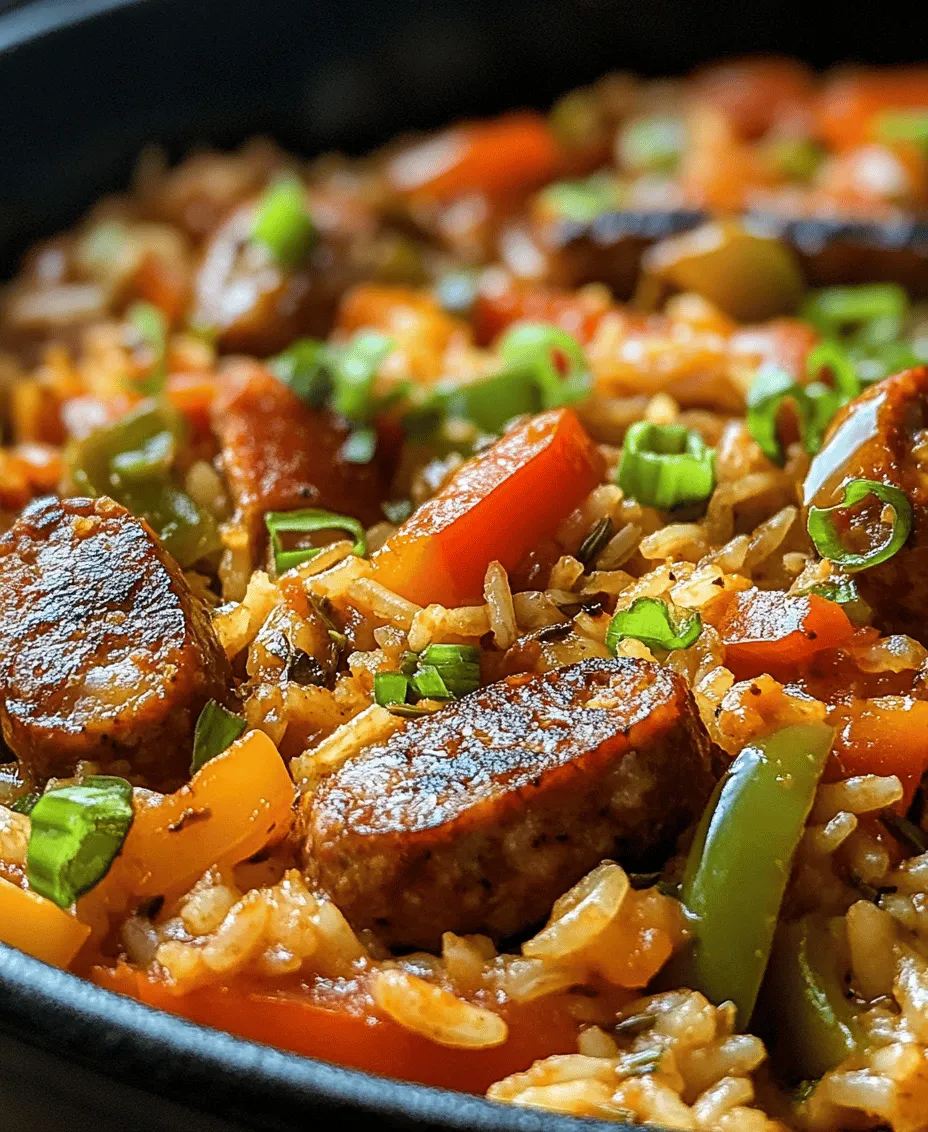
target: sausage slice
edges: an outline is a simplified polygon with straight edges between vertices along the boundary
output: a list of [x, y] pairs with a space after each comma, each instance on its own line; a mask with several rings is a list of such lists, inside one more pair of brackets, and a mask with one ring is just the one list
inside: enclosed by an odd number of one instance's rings
[[[874, 610], [874, 623], [886, 633], [905, 633], [928, 645], [928, 468], [925, 445], [928, 438], [928, 367], [922, 366], [903, 371], [870, 386], [836, 414], [823, 446], [810, 467], [805, 483], [805, 505], [830, 506], [842, 500], [844, 484], [858, 477], [885, 483], [903, 490], [912, 506], [914, 527], [905, 545], [887, 561], [853, 575], [862, 597]], [[885, 526], [880, 522], [882, 505], [870, 498], [872, 522], [855, 521], [853, 529], [838, 529], [851, 546], [857, 536], [863, 535], [865, 543], [885, 539]]]
[[0, 720], [5, 741], [36, 779], [72, 774], [79, 760], [91, 759], [106, 766], [124, 759], [147, 784], [161, 788], [175, 787], [188, 776], [193, 732], [199, 711], [210, 697], [229, 704], [233, 686], [232, 673], [203, 606], [190, 590], [180, 570], [145, 524], [112, 500], [44, 498], [28, 506], [0, 542]]
[[389, 487], [378, 463], [351, 464], [339, 453], [350, 432], [346, 422], [324, 410], [310, 409], [290, 388], [259, 366], [243, 363], [226, 375], [226, 381], [213, 407], [213, 425], [221, 446], [223, 465], [239, 518], [253, 544], [262, 540], [264, 513], [317, 507], [356, 517], [367, 526], [381, 519], [380, 502], [387, 497]]
[[499, 940], [544, 919], [554, 900], [606, 856], [636, 859], [665, 838], [674, 836], [701, 810], [713, 785], [714, 751], [683, 679], [664, 667], [637, 659], [588, 659], [559, 670], [532, 676], [517, 675], [475, 692], [430, 718], [413, 722], [386, 742], [348, 761], [308, 799], [306, 858], [309, 871], [357, 928], [371, 928], [390, 945], [435, 948], [443, 931], [484, 932]]

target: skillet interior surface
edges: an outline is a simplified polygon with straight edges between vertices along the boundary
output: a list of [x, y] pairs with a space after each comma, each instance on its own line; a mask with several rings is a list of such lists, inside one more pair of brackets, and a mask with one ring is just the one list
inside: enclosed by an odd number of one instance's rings
[[[306, 154], [333, 147], [359, 152], [399, 132], [520, 104], [544, 105], [562, 91], [620, 66], [648, 74], [673, 73], [724, 54], [771, 50], [794, 54], [820, 65], [847, 58], [890, 63], [918, 57], [922, 45], [884, 5], [879, 21], [809, 20], [796, 4], [749, 6], [730, 0], [712, 4], [618, 0], [420, 0], [310, 2], [224, 0], [44, 0], [0, 17], [0, 274], [9, 274], [28, 243], [72, 220], [100, 194], [123, 184], [142, 145], [163, 140], [175, 158], [195, 143], [230, 144], [258, 131], [275, 135], [285, 146]], [[268, 1049], [155, 1012], [0, 946], [0, 1049], [6, 1075], [4, 1129], [150, 1130], [172, 1127], [213, 1132], [242, 1128], [284, 1130], [303, 1126], [310, 1115], [324, 1127], [341, 1118], [392, 1128], [565, 1132], [582, 1126], [620, 1128], [493, 1105], [476, 1098], [393, 1082]]]

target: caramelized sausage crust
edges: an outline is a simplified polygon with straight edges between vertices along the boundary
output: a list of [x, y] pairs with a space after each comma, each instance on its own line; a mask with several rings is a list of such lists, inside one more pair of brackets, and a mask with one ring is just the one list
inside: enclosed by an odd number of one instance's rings
[[544, 918], [556, 898], [606, 856], [633, 861], [686, 825], [701, 809], [713, 785], [714, 751], [682, 678], [653, 663], [633, 659], [589, 660], [536, 676], [515, 676], [471, 694], [430, 718], [414, 721], [384, 744], [365, 751], [341, 767], [308, 800], [307, 868], [357, 928], [372, 928], [391, 945], [434, 948], [444, 931], [483, 932], [502, 939]]
[[199, 711], [210, 697], [228, 703], [233, 693], [232, 673], [203, 606], [190, 590], [180, 570], [144, 523], [111, 499], [44, 499], [28, 506], [0, 542], [0, 720], [6, 742], [35, 779], [72, 774], [79, 760], [92, 760], [106, 767], [124, 759], [137, 777], [155, 788], [172, 788], [188, 777], [193, 732]]
[[[838, 412], [830, 427], [826, 441], [810, 468], [805, 485], [805, 503], [828, 507], [842, 499], [842, 487], [851, 479], [862, 478], [890, 484], [905, 492], [913, 509], [913, 529], [905, 545], [887, 561], [853, 575], [862, 597], [874, 609], [874, 624], [886, 633], [905, 633], [928, 645], [928, 417], [928, 366], [903, 371], [872, 385]], [[885, 525], [854, 523], [865, 541], [885, 539]], [[842, 529], [838, 532], [852, 542], [856, 531]], [[879, 517], [883, 505], [872, 508], [874, 518]]]

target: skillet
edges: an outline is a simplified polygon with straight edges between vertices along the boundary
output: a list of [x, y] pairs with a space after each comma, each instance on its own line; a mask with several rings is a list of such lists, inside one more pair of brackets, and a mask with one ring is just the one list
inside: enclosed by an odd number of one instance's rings
[[[163, 140], [174, 158], [196, 143], [232, 144], [255, 132], [273, 133], [288, 148], [308, 154], [336, 146], [358, 153], [404, 129], [435, 126], [459, 116], [490, 113], [515, 104], [544, 105], [562, 91], [623, 65], [645, 74], [673, 73], [727, 53], [778, 49], [823, 66], [843, 57], [894, 63], [918, 58], [919, 44], [899, 11], [882, 4], [879, 21], [811, 20], [797, 3], [757, 6], [722, 0], [710, 5], [659, 0], [644, 5], [626, 0], [321, 0], [41, 0], [0, 16], [0, 278], [9, 273], [29, 243], [71, 221], [99, 195], [125, 183], [138, 150], [151, 139]], [[584, 1126], [621, 1131], [622, 1127], [493, 1105], [481, 1099], [387, 1080], [272, 1050], [153, 1011], [0, 945], [0, 1102], [4, 1132], [59, 1130], [105, 1132], [285, 1130], [340, 1122], [422, 1132], [571, 1132]]]

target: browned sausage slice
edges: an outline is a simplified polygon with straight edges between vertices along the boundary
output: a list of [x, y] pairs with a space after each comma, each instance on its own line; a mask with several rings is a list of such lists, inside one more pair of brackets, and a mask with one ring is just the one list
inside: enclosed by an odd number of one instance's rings
[[[826, 507], [841, 501], [844, 485], [853, 478], [864, 478], [889, 484], [905, 492], [913, 509], [913, 529], [905, 545], [891, 558], [879, 565], [853, 575], [862, 596], [874, 610], [874, 623], [886, 633], [905, 633], [928, 645], [928, 427], [928, 366], [903, 371], [872, 385], [837, 413], [829, 429], [825, 444], [812, 463], [805, 482], [805, 503]], [[869, 496], [869, 506], [854, 523], [852, 529], [838, 531], [857, 551], [886, 539], [886, 527], [881, 521], [882, 505]], [[862, 539], [863, 546], [854, 545], [856, 539]]]
[[443, 931], [488, 933], [499, 940], [544, 918], [556, 898], [605, 857], [634, 858], [678, 831], [699, 812], [712, 787], [714, 752], [682, 678], [646, 660], [587, 660], [541, 675], [513, 677], [475, 692], [430, 718], [413, 722], [384, 744], [356, 756], [325, 781], [308, 801], [307, 865], [356, 928], [371, 928], [392, 945], [436, 947]]
[[0, 719], [5, 740], [34, 778], [71, 774], [79, 760], [88, 759], [107, 765], [127, 759], [134, 773], [154, 787], [174, 787], [188, 776], [193, 732], [199, 711], [210, 697], [226, 702], [234, 695], [231, 671], [202, 604], [192, 594], [180, 570], [145, 524], [112, 500], [44, 498], [28, 506], [0, 542]]
[[310, 409], [289, 388], [259, 366], [243, 363], [230, 372], [213, 408], [213, 425], [220, 442], [225, 473], [241, 521], [253, 544], [261, 541], [264, 513], [318, 507], [358, 518], [368, 525], [383, 517], [378, 506], [387, 495], [387, 484], [378, 463], [356, 464], [344, 460], [339, 453], [349, 433], [348, 424], [327, 411]]

